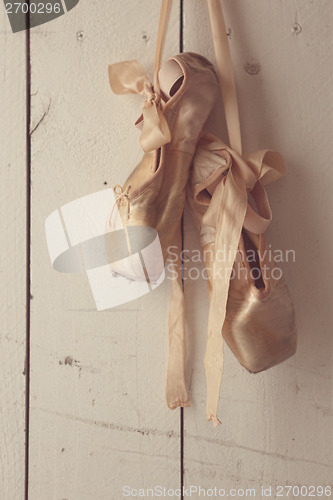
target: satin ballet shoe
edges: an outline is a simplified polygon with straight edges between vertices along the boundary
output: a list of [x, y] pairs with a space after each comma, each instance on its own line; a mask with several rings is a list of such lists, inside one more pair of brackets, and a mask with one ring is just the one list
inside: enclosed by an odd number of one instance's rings
[[[287, 359], [295, 353], [297, 344], [296, 324], [293, 302], [281, 271], [274, 265], [273, 252], [269, 252], [264, 234], [272, 217], [264, 185], [274, 181], [284, 174], [285, 169], [282, 158], [278, 152], [264, 150], [242, 156], [213, 135], [206, 133], [199, 140], [187, 192], [187, 205], [199, 230], [205, 265], [207, 272], [210, 305], [205, 363], [207, 387], [207, 419], [220, 424], [216, 414], [223, 366], [223, 337], [240, 363], [250, 372], [258, 372], [269, 368]], [[253, 198], [256, 212], [249, 203], [249, 196]]]
[[[107, 222], [106, 232], [130, 226], [147, 226], [157, 230], [163, 255], [163, 262], [157, 259], [155, 267], [151, 262], [149, 277], [153, 281], [158, 279], [163, 269], [163, 264], [168, 256], [168, 248], [173, 242], [184, 208], [186, 186], [196, 145], [204, 124], [217, 98], [218, 88], [218, 81], [213, 65], [202, 56], [192, 53], [183, 53], [166, 60], [159, 72], [159, 92], [155, 91], [140, 65], [135, 61], [120, 63], [111, 66], [109, 71], [111, 87], [117, 93], [139, 92], [145, 95], [143, 113], [136, 124], [142, 130], [141, 143], [145, 153], [141, 161], [122, 186], [116, 185], [115, 190], [117, 210], [113, 209]], [[146, 280], [146, 276], [141, 267], [134, 264], [127, 258], [109, 265], [114, 272], [136, 281]], [[150, 261], [155, 258], [152, 254]]]
[[[290, 293], [280, 268], [276, 266], [266, 243], [265, 234], [255, 235], [250, 233], [243, 229], [230, 281], [225, 319], [222, 329], [222, 334], [228, 346], [242, 366], [252, 373], [258, 373], [279, 364], [295, 354], [297, 345], [297, 339], [294, 306]], [[212, 260], [214, 249], [214, 244], [203, 247], [203, 252], [207, 271], [209, 296], [211, 292], [213, 279], [211, 270], [213, 265]], [[253, 244], [255, 238], [257, 242]]]
[[[126, 258], [109, 264], [116, 277], [119, 275], [135, 281], [146, 281], [150, 284], [164, 272], [164, 264], [168, 256], [171, 244], [176, 247], [179, 255], [181, 251], [181, 240], [180, 223], [184, 208], [186, 195], [186, 187], [197, 142], [205, 122], [217, 98], [218, 92], [218, 79], [213, 65], [202, 56], [192, 53], [183, 53], [167, 60], [162, 66], [159, 72], [159, 91], [151, 86], [145, 74], [136, 62], [124, 63], [110, 67], [110, 80], [113, 90], [119, 93], [125, 93], [130, 89], [144, 94], [146, 99], [143, 106], [143, 113], [136, 124], [142, 129], [141, 144], [145, 152], [142, 160], [122, 186], [115, 186], [116, 202], [117, 210], [112, 209], [107, 223], [106, 232], [124, 228], [128, 247], [128, 255], [131, 256], [130, 230], [132, 226], [154, 228], [158, 233], [162, 258], [158, 259], [159, 253], [155, 246], [146, 257], [143, 265], [137, 260]], [[185, 375], [186, 353], [186, 340], [184, 312], [185, 308], [181, 277], [180, 260], [179, 256], [176, 276], [171, 280], [172, 288], [169, 317], [169, 357], [167, 369], [166, 396], [167, 405], [171, 409], [190, 406], [190, 402]], [[136, 247], [141, 246], [135, 241]]]
[[[250, 236], [244, 229], [240, 244], [241, 253], [245, 255], [251, 252], [250, 256], [243, 258], [242, 266], [237, 262], [234, 269], [241, 273], [240, 278], [232, 279], [229, 292], [226, 317], [222, 332], [227, 344], [241, 364], [250, 372], [257, 373], [272, 367], [286, 360], [295, 354], [297, 346], [297, 336], [295, 316], [293, 301], [282, 273], [281, 269], [275, 266], [274, 260], [266, 255], [270, 255], [264, 234]], [[253, 253], [257, 255], [256, 263], [253, 267], [252, 258]]]

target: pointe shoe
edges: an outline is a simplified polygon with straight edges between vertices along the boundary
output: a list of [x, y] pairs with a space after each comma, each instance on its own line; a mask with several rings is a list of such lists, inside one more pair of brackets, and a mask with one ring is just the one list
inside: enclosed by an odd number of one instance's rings
[[[105, 230], [112, 231], [130, 226], [147, 226], [157, 230], [161, 246], [164, 263], [167, 257], [169, 247], [172, 243], [179, 225], [185, 204], [186, 187], [196, 145], [204, 124], [217, 98], [218, 90], [218, 81], [214, 67], [207, 59], [195, 53], [183, 53], [166, 60], [159, 72], [160, 93], [157, 95], [147, 84], [143, 86], [147, 101], [153, 100], [158, 103], [158, 109], [165, 122], [161, 128], [169, 131], [169, 142], [150, 152], [150, 146], [146, 131], [144, 143], [147, 151], [142, 160], [122, 186], [115, 186], [116, 201], [118, 210], [112, 210]], [[141, 269], [124, 259], [110, 264], [113, 271], [130, 279], [138, 281], [147, 279]], [[119, 91], [119, 81], [123, 76], [123, 65], [133, 65], [133, 62], [121, 64], [120, 68], [116, 65], [110, 67], [110, 82], [115, 91]], [[157, 280], [162, 272], [160, 262], [156, 259], [156, 266], [151, 265], [149, 274], [151, 282]], [[146, 117], [141, 116], [136, 124], [144, 130]]]
[[[145, 155], [123, 186], [115, 185], [114, 190], [116, 195], [115, 204], [117, 210], [112, 210], [107, 222], [106, 232], [124, 228], [128, 250], [128, 257], [119, 261], [109, 260], [111, 268], [114, 272], [130, 279], [150, 281], [159, 277], [160, 273], [164, 271], [164, 263], [169, 253], [169, 246], [173, 243], [177, 247], [178, 259], [176, 265], [176, 276], [171, 277], [172, 291], [169, 316], [169, 358], [167, 370], [166, 401], [170, 409], [191, 405], [185, 380], [186, 346], [184, 303], [180, 264], [181, 240], [181, 222], [186, 196], [185, 191], [196, 145], [204, 124], [217, 98], [218, 92], [218, 77], [213, 65], [202, 56], [192, 53], [183, 53], [169, 59], [161, 66], [162, 56], [171, 9], [172, 0], [162, 0], [155, 59], [153, 85], [149, 80], [141, 65], [136, 61], [115, 64], [109, 67], [110, 86], [117, 94], [138, 93], [145, 97], [141, 116], [137, 122], [142, 131], [140, 141]], [[157, 257], [157, 249], [140, 265], [127, 265], [132, 253], [130, 234], [132, 229], [139, 229], [139, 234], [143, 232], [147, 227], [158, 233], [161, 259]], [[139, 249], [141, 242], [134, 241]], [[149, 273], [147, 267], [149, 261]]]
[[[267, 256], [267, 246], [264, 234], [272, 217], [266, 192], [263, 186], [279, 178], [285, 171], [283, 160], [279, 153], [265, 150], [243, 155], [237, 95], [228, 38], [220, 0], [207, 0], [217, 66], [217, 70], [223, 101], [230, 147], [212, 134], [204, 133], [199, 141], [187, 190], [187, 205], [199, 230], [208, 278], [208, 289], [210, 300], [206, 350], [204, 359], [207, 391], [206, 418], [216, 426], [221, 424], [217, 414], [223, 367], [223, 337], [242, 365], [252, 372], [262, 371], [283, 361], [295, 353], [297, 342], [294, 307], [289, 291], [282, 276], [276, 276], [273, 259]], [[249, 249], [254, 252], [254, 265], [249, 263], [247, 256]], [[249, 202], [250, 192], [257, 209], [256, 213]], [[257, 276], [250, 273], [256, 266]]]
[[[268, 249], [264, 233], [271, 220], [271, 211], [263, 184], [272, 182], [284, 174], [284, 163], [279, 153], [266, 150], [242, 156], [211, 134], [207, 133], [199, 140], [187, 192], [187, 205], [199, 231], [208, 280], [208, 291], [211, 302], [209, 317], [207, 349], [205, 359], [208, 399], [217, 400], [223, 364], [222, 335], [231, 350], [241, 364], [250, 372], [260, 372], [286, 360], [296, 352], [297, 339], [294, 306], [287, 286]], [[222, 331], [221, 339], [211, 342], [210, 333]], [[250, 192], [259, 213], [254, 211], [248, 201]], [[209, 419], [219, 422], [213, 409]]]
[[295, 354], [297, 346], [297, 331], [293, 301], [281, 270], [276, 266], [267, 246], [265, 235], [251, 233], [243, 229], [239, 247], [239, 253], [234, 266], [235, 278], [231, 280], [229, 290], [225, 321], [222, 329], [222, 333], [229, 347], [242, 366], [252, 373], [257, 373], [272, 367], [286, 360]]
[[[148, 83], [144, 75], [144, 83], [141, 87], [146, 97], [143, 116], [138, 120], [138, 124], [142, 129], [141, 142], [146, 152], [140, 164], [136, 167], [123, 186], [115, 186], [116, 201], [118, 210], [112, 210], [107, 223], [106, 233], [125, 227], [129, 256], [133, 245], [130, 235], [133, 228], [152, 228], [158, 232], [162, 256], [160, 260], [155, 246], [146, 258], [143, 266], [137, 259], [136, 264], [127, 258], [109, 264], [113, 272], [132, 280], [152, 282], [157, 281], [164, 270], [164, 264], [168, 256], [170, 245], [176, 246], [178, 255], [181, 251], [180, 223], [184, 208], [186, 195], [186, 188], [196, 146], [204, 125], [218, 95], [218, 79], [213, 65], [202, 56], [192, 53], [183, 53], [167, 60], [162, 66], [159, 73], [159, 94]], [[169, 409], [190, 406], [190, 402], [185, 375], [186, 355], [186, 340], [184, 312], [185, 308], [181, 277], [180, 256], [176, 265], [176, 273], [172, 280], [172, 291], [169, 318], [169, 357], [167, 370], [166, 401]], [[110, 81], [115, 91], [125, 88], [124, 84], [119, 85], [121, 78], [128, 75], [128, 68], [112, 66], [110, 72]], [[140, 243], [136, 239], [134, 246], [140, 247]], [[153, 123], [154, 127], [146, 129]]]

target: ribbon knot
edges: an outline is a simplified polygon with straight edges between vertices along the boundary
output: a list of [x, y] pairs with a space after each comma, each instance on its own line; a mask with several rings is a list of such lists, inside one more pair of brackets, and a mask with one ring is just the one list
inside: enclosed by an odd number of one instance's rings
[[128, 210], [128, 220], [130, 217], [130, 206], [129, 193], [131, 186], [129, 185], [124, 191], [123, 187], [117, 184], [113, 188], [113, 190], [116, 196], [115, 203], [114, 207], [118, 202], [120, 204], [118, 205], [126, 206], [127, 204]]
[[[236, 210], [233, 214], [234, 223], [240, 232], [242, 227], [254, 233], [261, 234], [266, 231], [271, 221], [272, 217], [267, 195], [263, 185], [273, 182], [285, 173], [284, 163], [280, 154], [274, 151], [264, 150], [241, 155], [218, 139], [209, 134], [205, 134], [199, 142], [194, 163], [192, 184], [195, 201], [203, 205], [207, 205], [207, 209], [203, 217], [203, 225], [215, 227], [219, 235], [222, 229], [221, 222], [222, 213], [228, 211], [230, 221], [230, 209]], [[257, 214], [248, 202], [248, 192], [254, 197], [258, 210]], [[206, 177], [202, 179], [203, 171]], [[207, 190], [210, 195], [207, 199]]]
[[145, 99], [142, 106], [142, 115], [136, 123], [142, 125], [142, 132], [140, 138], [141, 145], [144, 152], [151, 152], [170, 142], [171, 136], [167, 121], [163, 113], [162, 99], [160, 95], [154, 88], [143, 68], [138, 61], [132, 60], [113, 64], [109, 66], [109, 79], [112, 90], [117, 94], [126, 94], [131, 93], [144, 95]]

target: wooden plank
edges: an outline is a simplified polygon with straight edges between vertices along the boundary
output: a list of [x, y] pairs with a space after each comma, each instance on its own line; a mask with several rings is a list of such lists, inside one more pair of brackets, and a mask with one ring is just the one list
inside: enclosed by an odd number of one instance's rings
[[[160, 2], [111, 2], [104, 0], [97, 3], [81, 2], [71, 12], [48, 24], [31, 30], [32, 100], [32, 288], [33, 292], [31, 333], [30, 498], [64, 498], [82, 500], [117, 498], [121, 495], [123, 486], [152, 487], [156, 484], [175, 487], [179, 484], [179, 412], [170, 412], [165, 403], [165, 378], [167, 354], [167, 331], [169, 287], [167, 281], [155, 291], [133, 302], [102, 312], [96, 311], [87, 280], [83, 275], [67, 275], [54, 272], [50, 264], [44, 233], [45, 219], [50, 213], [64, 204], [88, 194], [123, 183], [141, 157], [138, 133], [133, 124], [141, 112], [141, 98], [137, 96], [114, 96], [109, 86], [107, 70], [109, 63], [136, 58], [152, 74]], [[178, 2], [175, 2], [165, 55], [171, 55], [178, 52]]]
[[0, 15], [1, 24], [0, 41], [0, 66], [1, 70], [0, 83], [0, 106], [1, 124], [0, 171], [1, 249], [0, 268], [1, 284], [0, 295], [1, 303], [0, 326], [0, 374], [1, 378], [0, 399], [0, 444], [1, 456], [0, 499], [23, 500], [25, 476], [25, 346], [26, 258], [25, 254], [26, 202], [26, 79], [25, 58], [25, 33], [13, 34], [3, 8]]
[[[331, 274], [327, 270], [332, 244], [332, 231], [327, 229], [327, 216], [332, 210], [332, 172], [330, 166], [332, 154], [331, 121], [333, 104], [332, 85], [332, 56], [327, 44], [333, 22], [333, 10], [331, 2], [278, 1], [274, 2], [235, 0], [223, 2], [227, 27], [231, 34], [230, 42], [238, 92], [245, 152], [266, 147], [280, 151], [286, 160], [287, 177], [269, 189], [274, 220], [268, 232], [271, 249], [296, 250], [296, 260], [281, 264], [295, 301], [299, 334], [299, 347], [295, 357], [265, 373], [254, 376], [247, 373], [237, 362], [227, 348], [220, 402], [221, 426], [215, 429], [205, 419], [205, 386], [203, 362], [208, 309], [208, 302], [205, 282], [186, 280], [185, 288], [191, 349], [188, 371], [191, 382], [192, 408], [185, 409], [185, 484], [209, 487], [240, 488], [255, 487], [258, 495], [260, 485], [326, 485], [332, 482], [332, 417], [332, 343], [329, 298], [331, 287]], [[185, 50], [196, 51], [214, 60], [205, 2], [193, 0], [185, 3]], [[191, 220], [187, 217], [185, 227], [185, 247], [191, 251], [200, 244]], [[222, 112], [219, 107], [215, 118], [223, 134], [223, 121], [219, 123]]]

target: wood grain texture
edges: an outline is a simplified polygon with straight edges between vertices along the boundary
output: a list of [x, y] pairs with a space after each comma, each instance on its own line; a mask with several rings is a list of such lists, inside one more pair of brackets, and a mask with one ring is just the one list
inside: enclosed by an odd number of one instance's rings
[[[215, 429], [205, 421], [205, 385], [203, 364], [208, 308], [206, 283], [188, 279], [185, 285], [189, 332], [191, 347], [188, 371], [194, 407], [185, 410], [185, 483], [230, 488], [283, 484], [314, 485], [329, 484], [333, 481], [332, 464], [333, 449], [332, 346], [330, 300], [332, 278], [330, 256], [333, 241], [328, 222], [332, 209], [330, 160], [333, 154], [331, 137], [333, 104], [332, 81], [332, 50], [328, 48], [333, 20], [333, 7], [330, 1], [315, 2], [278, 0], [274, 1], [224, 0], [223, 4], [230, 41], [239, 98], [244, 152], [266, 147], [281, 151], [286, 161], [287, 177], [268, 188], [274, 220], [267, 234], [272, 249], [295, 249], [297, 262], [285, 262], [281, 265], [295, 300], [299, 334], [299, 347], [295, 357], [265, 373], [250, 376], [237, 362], [227, 348], [220, 402], [221, 427]], [[205, 3], [198, 0], [185, 0], [184, 50], [198, 51], [210, 59], [214, 58]], [[191, 220], [187, 217], [185, 227], [185, 246], [191, 250], [200, 245]], [[211, 121], [225, 137], [221, 107]], [[293, 32], [296, 21], [302, 27], [298, 35]]]
[[[66, 16], [31, 31], [32, 101], [32, 280], [31, 367], [30, 497], [36, 500], [48, 498], [79, 500], [103, 500], [122, 497], [122, 486], [128, 485], [137, 488], [159, 484], [176, 487], [179, 483], [179, 411], [171, 412], [165, 404], [165, 377], [167, 354], [168, 282], [141, 299], [103, 312], [96, 312], [87, 279], [82, 275], [65, 275], [53, 271], [49, 259], [44, 232], [45, 219], [51, 212], [65, 203], [125, 181], [141, 157], [138, 132], [133, 124], [141, 112], [142, 99], [138, 96], [117, 96], [111, 93], [108, 78], [108, 64], [123, 60], [138, 59], [152, 77], [160, 1], [131, 1], [111, 2], [105, 0], [97, 2], [82, 2]], [[165, 55], [172, 55], [178, 51], [178, 2], [175, 2]]]
[[1, 118], [0, 171], [0, 209], [1, 213], [0, 224], [0, 240], [1, 244], [0, 271], [1, 282], [0, 293], [1, 304], [0, 321], [0, 377], [1, 381], [0, 400], [0, 499], [23, 500], [25, 475], [25, 345], [26, 259], [26, 101], [25, 33], [12, 34], [5, 11], [1, 8], [0, 19], [1, 26], [0, 37], [0, 114]]
[[[165, 383], [169, 286], [167, 281], [151, 294], [116, 309], [97, 313], [85, 276], [55, 273], [50, 266], [44, 231], [45, 217], [63, 204], [125, 180], [141, 156], [138, 133], [132, 125], [140, 112], [140, 97], [112, 95], [106, 69], [110, 62], [136, 58], [152, 73], [160, 1], [81, 2], [73, 11], [50, 23], [31, 30], [32, 108], [32, 261], [30, 455], [29, 499], [107, 500], [121, 497], [123, 485], [148, 488], [158, 484], [173, 488], [179, 486], [179, 411], [172, 412], [165, 407]], [[330, 251], [333, 243], [330, 225], [332, 178], [330, 163], [333, 151], [331, 137], [333, 103], [332, 82], [332, 52], [329, 45], [333, 20], [333, 6], [329, 0], [273, 0], [223, 0], [238, 90], [245, 151], [268, 147], [281, 151], [287, 163], [287, 178], [268, 188], [274, 217], [268, 236], [273, 249], [296, 249], [296, 262], [285, 262], [282, 266], [295, 300], [300, 342], [295, 358], [255, 377], [240, 367], [227, 348], [220, 406], [223, 424], [215, 430], [205, 419], [205, 385], [203, 365], [208, 308], [205, 280], [186, 280], [185, 285], [190, 352], [188, 370], [193, 407], [185, 409], [185, 481], [187, 486], [245, 488], [291, 484], [332, 485], [333, 423]], [[0, 408], [0, 499], [24, 500], [25, 355], [26, 180], [25, 33], [12, 34], [7, 20], [2, 12], [1, 45], [1, 232], [2, 255], [0, 262], [2, 304], [0, 338], [1, 403]], [[185, 0], [184, 48], [214, 59], [205, 2], [198, 0]], [[165, 55], [178, 53], [178, 4], [175, 0]], [[187, 213], [185, 219], [185, 249], [199, 249], [199, 238]], [[210, 124], [225, 135], [223, 112], [218, 106]], [[199, 264], [189, 261], [188, 269]]]

